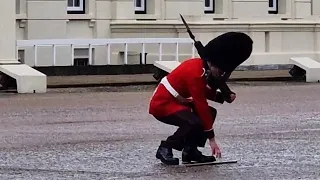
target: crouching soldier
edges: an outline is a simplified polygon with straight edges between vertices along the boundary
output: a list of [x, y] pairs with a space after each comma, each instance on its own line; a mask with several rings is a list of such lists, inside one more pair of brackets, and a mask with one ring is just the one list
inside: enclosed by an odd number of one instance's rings
[[[217, 114], [216, 110], [208, 105], [207, 99], [215, 101], [222, 98], [226, 101], [230, 103], [235, 100], [235, 93], [231, 93], [227, 96], [221, 96], [215, 88], [208, 87], [208, 79], [218, 79], [225, 74], [230, 74], [235, 68], [248, 59], [251, 54], [253, 42], [250, 37], [243, 33], [233, 32], [229, 32], [217, 37], [209, 42], [204, 48], [206, 61], [200, 58], [194, 58], [183, 61], [178, 67], [161, 80], [152, 97], [149, 106], [149, 113], [161, 122], [178, 127], [177, 131], [166, 139], [161, 142], [156, 154], [156, 158], [160, 159], [164, 164], [175, 165], [179, 164], [179, 159], [174, 157], [172, 151], [174, 149], [182, 152], [182, 159], [183, 163], [198, 162], [211, 162], [222, 156], [218, 145], [215, 140], [214, 126], [214, 122]], [[204, 156], [198, 149], [198, 147], [204, 147], [208, 138], [212, 152], [212, 156]]]

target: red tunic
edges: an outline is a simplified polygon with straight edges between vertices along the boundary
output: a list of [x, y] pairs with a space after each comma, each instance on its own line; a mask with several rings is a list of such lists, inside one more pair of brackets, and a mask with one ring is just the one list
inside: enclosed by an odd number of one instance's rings
[[[183, 62], [175, 69], [167, 75], [167, 79], [170, 84], [173, 88], [179, 94], [185, 98], [192, 97], [194, 107], [200, 118], [203, 123], [204, 130], [207, 131], [212, 129], [213, 121], [213, 116], [211, 113], [210, 108], [208, 104], [207, 99], [214, 100], [216, 96], [216, 92], [208, 88], [205, 80], [204, 73], [203, 60], [199, 58], [193, 58], [195, 59], [190, 59]], [[160, 83], [154, 93], [151, 99], [149, 106], [149, 113], [157, 117], [164, 117], [174, 113], [181, 110], [188, 110], [192, 111], [190, 107], [179, 103], [175, 97], [171, 95], [164, 85]]]

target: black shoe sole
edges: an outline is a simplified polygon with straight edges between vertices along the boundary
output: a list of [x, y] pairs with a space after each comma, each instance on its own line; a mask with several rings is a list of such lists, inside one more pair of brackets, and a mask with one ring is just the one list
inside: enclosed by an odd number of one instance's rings
[[208, 163], [212, 163], [216, 161], [182, 161], [182, 164], [195, 164]]
[[179, 160], [175, 161], [167, 161], [163, 158], [162, 157], [161, 155], [156, 154], [156, 158], [159, 159], [160, 159], [161, 162], [167, 165], [179, 165]]
[[209, 163], [214, 162], [217, 160], [215, 158], [210, 160], [201, 160], [203, 161], [199, 160], [201, 161], [197, 160], [191, 160], [188, 158], [184, 158], [183, 156], [182, 161], [183, 164], [198, 163]]

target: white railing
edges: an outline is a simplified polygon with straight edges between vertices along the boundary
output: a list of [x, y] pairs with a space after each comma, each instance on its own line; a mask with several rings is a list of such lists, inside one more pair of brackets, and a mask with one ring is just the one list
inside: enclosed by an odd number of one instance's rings
[[146, 64], [146, 60], [144, 55], [146, 50], [146, 44], [158, 44], [159, 49], [158, 53], [160, 62], [162, 60], [163, 52], [162, 53], [163, 44], [176, 44], [175, 53], [175, 57], [178, 62], [179, 54], [179, 44], [192, 44], [192, 57], [195, 57], [195, 51], [194, 42], [189, 38], [118, 38], [114, 39], [52, 39], [30, 40], [17, 40], [17, 49], [25, 47], [33, 47], [34, 51], [34, 66], [37, 66], [38, 60], [38, 48], [40, 47], [51, 46], [53, 49], [53, 66], [57, 65], [56, 64], [56, 48], [60, 46], [67, 46], [71, 47], [71, 63], [73, 66], [74, 56], [74, 49], [79, 46], [85, 46], [89, 48], [89, 65], [93, 64], [92, 63], [92, 50], [93, 46], [106, 46], [107, 50], [107, 55], [106, 60], [108, 66], [111, 62], [111, 53], [110, 46], [117, 44], [125, 44], [124, 55], [124, 64], [128, 64], [128, 46], [132, 44], [141, 44], [142, 64]]

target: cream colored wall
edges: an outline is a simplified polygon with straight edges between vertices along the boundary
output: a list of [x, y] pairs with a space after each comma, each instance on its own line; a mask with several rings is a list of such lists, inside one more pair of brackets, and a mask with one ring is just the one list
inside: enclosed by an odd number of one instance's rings
[[[318, 58], [320, 38], [319, 30], [320, 0], [279, 0], [279, 14], [268, 14], [268, 0], [216, 0], [216, 14], [204, 14], [204, 0], [148, 0], [147, 14], [134, 15], [134, 0], [86, 0], [86, 14], [67, 14], [67, 0], [17, 0], [17, 39], [29, 39], [100, 38], [107, 38], [158, 37], [188, 37], [180, 19], [179, 12], [185, 17], [197, 38], [204, 43], [224, 32], [231, 31], [240, 31], [248, 33], [254, 39], [254, 52], [252, 57], [243, 64], [279, 64], [288, 63], [289, 57], [306, 55], [313, 58]], [[61, 47], [57, 52], [57, 65], [71, 65], [70, 48]], [[46, 47], [39, 51], [38, 65], [51, 65], [53, 57], [51, 49]], [[96, 47], [94, 53], [94, 64], [106, 64], [106, 47]], [[158, 45], [147, 46], [147, 62], [151, 63], [158, 59]], [[112, 64], [122, 63], [123, 59], [119, 55], [119, 51], [124, 51], [124, 46], [112, 47]], [[180, 49], [180, 61], [191, 56], [191, 46], [184, 45]], [[170, 46], [164, 46], [165, 58], [174, 60], [174, 45]], [[25, 53], [25, 60], [27, 64], [33, 65], [33, 51], [30, 47]], [[140, 51], [140, 45], [134, 47], [130, 46], [129, 51]]]
[[[15, 37], [16, 33], [14, 32], [15, 28], [15, 23], [14, 21], [15, 15], [14, 11], [11, 10], [15, 8], [15, 3], [9, 0], [2, 0], [0, 3], [0, 65], [3, 63], [12, 63], [16, 62], [15, 56], [16, 54], [15, 39], [17, 38]], [[3, 15], [1, 15], [2, 12]]]

